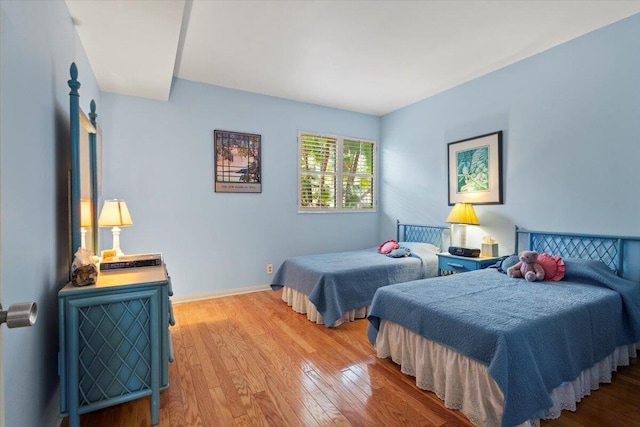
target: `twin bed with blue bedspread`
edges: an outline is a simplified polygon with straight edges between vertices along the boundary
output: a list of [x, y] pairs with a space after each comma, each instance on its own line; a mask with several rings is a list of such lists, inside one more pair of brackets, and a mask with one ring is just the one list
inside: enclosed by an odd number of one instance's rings
[[529, 249], [563, 256], [566, 266], [565, 279], [558, 282], [529, 282], [509, 277], [492, 268], [462, 274], [404, 283], [378, 289], [370, 306], [368, 336], [382, 358], [390, 357], [401, 366], [402, 372], [415, 376], [418, 387], [436, 392], [448, 407], [461, 410], [474, 424], [482, 426], [536, 425], [540, 418], [556, 418], [563, 408], [569, 408], [604, 381], [610, 380], [612, 368], [628, 363], [630, 356], [635, 358], [635, 344], [640, 342], [640, 283], [622, 278], [623, 250], [632, 239], [518, 231], [529, 235]]
[[409, 248], [411, 255], [407, 257], [393, 258], [378, 253], [377, 248], [371, 248], [353, 251], [296, 257], [285, 260], [274, 276], [271, 286], [275, 291], [283, 287], [282, 299], [297, 312], [306, 313], [309, 320], [329, 327], [337, 326], [343, 322], [365, 317], [370, 303], [376, 290], [381, 287], [397, 283], [437, 276], [437, 260], [436, 253], [440, 252], [445, 227], [402, 224], [397, 223], [397, 239], [403, 247]]

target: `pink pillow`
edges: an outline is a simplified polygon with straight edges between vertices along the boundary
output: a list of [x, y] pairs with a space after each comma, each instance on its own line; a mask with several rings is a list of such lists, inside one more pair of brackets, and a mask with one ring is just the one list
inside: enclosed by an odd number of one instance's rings
[[565, 264], [560, 256], [553, 256], [546, 253], [541, 253], [538, 258], [537, 261], [543, 268], [545, 272], [544, 280], [551, 281], [559, 281], [564, 277], [565, 273]]
[[399, 248], [399, 245], [397, 241], [393, 240], [388, 240], [380, 245], [378, 249], [378, 252], [382, 254], [387, 254], [389, 253], [393, 250]]

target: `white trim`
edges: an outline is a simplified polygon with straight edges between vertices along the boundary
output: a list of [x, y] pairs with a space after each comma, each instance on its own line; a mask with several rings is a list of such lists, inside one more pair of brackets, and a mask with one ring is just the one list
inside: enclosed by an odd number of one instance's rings
[[257, 286], [245, 287], [213, 292], [200, 294], [191, 295], [179, 297], [173, 296], [171, 299], [172, 304], [176, 304], [203, 300], [250, 293], [271, 290], [270, 285], [259, 285]]

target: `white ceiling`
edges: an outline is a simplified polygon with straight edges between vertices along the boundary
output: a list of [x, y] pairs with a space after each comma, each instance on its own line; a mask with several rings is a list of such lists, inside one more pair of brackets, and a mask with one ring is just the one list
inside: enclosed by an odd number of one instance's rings
[[639, 12], [640, 1], [543, 1], [341, 1], [300, 0], [296, 1], [146, 0], [65, 0], [102, 91], [162, 100], [169, 98], [173, 77], [332, 107], [377, 115], [385, 114]]

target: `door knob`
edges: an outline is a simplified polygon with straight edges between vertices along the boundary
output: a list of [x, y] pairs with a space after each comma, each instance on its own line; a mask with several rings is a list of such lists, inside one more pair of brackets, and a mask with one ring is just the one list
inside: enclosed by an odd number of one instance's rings
[[8, 310], [2, 310], [2, 305], [0, 305], [0, 324], [6, 323], [8, 328], [14, 328], [19, 327], [32, 326], [35, 324], [37, 316], [37, 306], [36, 302], [28, 302], [26, 303], [19, 303], [11, 305]]

